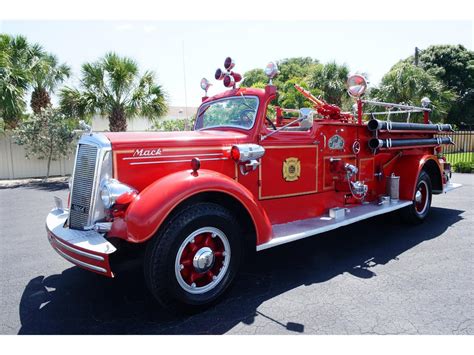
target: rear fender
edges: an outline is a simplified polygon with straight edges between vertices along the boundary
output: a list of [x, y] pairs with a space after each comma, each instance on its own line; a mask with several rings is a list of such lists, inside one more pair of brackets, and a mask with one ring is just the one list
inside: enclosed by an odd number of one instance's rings
[[257, 244], [264, 243], [270, 239], [272, 230], [270, 221], [264, 210], [249, 190], [229, 177], [215, 171], [202, 169], [195, 173], [189, 170], [177, 172], [166, 176], [158, 180], [143, 190], [127, 209], [125, 217], [127, 228], [127, 239], [131, 242], [140, 243], [150, 239], [177, 205], [194, 195], [204, 192], [220, 192], [225, 193], [239, 201], [249, 214], [255, 227]]
[[393, 171], [395, 175], [400, 176], [400, 188], [399, 192], [401, 200], [413, 200], [415, 192], [416, 184], [419, 175], [421, 171], [426, 165], [435, 166], [440, 171], [429, 172], [431, 177], [433, 186], [442, 186], [441, 173], [441, 166], [436, 156], [432, 155], [425, 155], [420, 157], [419, 155], [412, 155], [408, 156], [403, 156], [397, 161]]

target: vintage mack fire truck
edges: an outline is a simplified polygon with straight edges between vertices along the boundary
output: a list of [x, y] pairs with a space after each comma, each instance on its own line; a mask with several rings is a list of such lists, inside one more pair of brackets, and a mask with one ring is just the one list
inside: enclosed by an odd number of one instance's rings
[[[375, 216], [399, 210], [404, 220], [413, 223], [423, 222], [429, 214], [433, 194], [441, 194], [460, 185], [449, 182], [451, 175], [450, 166], [442, 156], [442, 145], [453, 143], [446, 133], [452, 130], [450, 125], [430, 123], [430, 101], [424, 98], [420, 107], [363, 100], [367, 84], [363, 76], [353, 75], [348, 78], [348, 93], [355, 99], [354, 112], [342, 112], [340, 108], [314, 96], [299, 86], [294, 87], [312, 103], [311, 108], [289, 109], [275, 105], [277, 91], [272, 81], [279, 71], [273, 62], [264, 69], [270, 83], [263, 89], [236, 87], [242, 77], [234, 71], [234, 60], [227, 58], [223, 70], [217, 69], [215, 76], [229, 90], [207, 98], [208, 81], [204, 78], [200, 85], [207, 92], [197, 112], [194, 130], [186, 132], [163, 132], [85, 133], [78, 143], [67, 208], [57, 198], [55, 207], [46, 218], [47, 233], [50, 244], [61, 256], [79, 267], [109, 277], [115, 276], [110, 262], [128, 244], [142, 245], [145, 250], [143, 260], [145, 280], [151, 292], [163, 306], [176, 309], [204, 307], [217, 300], [230, 285], [247, 250], [263, 250], [322, 233]], [[423, 117], [424, 123], [397, 122], [389, 118], [399, 114], [408, 116], [413, 113]], [[368, 105], [381, 108], [379, 112], [363, 112]]]

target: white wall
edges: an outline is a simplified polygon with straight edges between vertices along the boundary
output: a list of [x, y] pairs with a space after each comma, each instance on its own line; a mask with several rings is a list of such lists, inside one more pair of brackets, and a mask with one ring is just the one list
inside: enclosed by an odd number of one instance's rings
[[[30, 159], [25, 159], [25, 151], [23, 147], [16, 144], [9, 134], [0, 134], [0, 179], [17, 179], [24, 178], [43, 177], [46, 175], [47, 167], [47, 161], [34, 158]], [[73, 169], [74, 161], [74, 152], [69, 158], [51, 162], [50, 176], [61, 176], [71, 174]]]

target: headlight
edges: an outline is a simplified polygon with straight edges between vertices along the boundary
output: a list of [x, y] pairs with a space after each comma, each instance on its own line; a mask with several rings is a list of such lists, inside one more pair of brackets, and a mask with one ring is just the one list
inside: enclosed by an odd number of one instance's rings
[[120, 196], [127, 195], [136, 195], [136, 190], [129, 186], [125, 184], [121, 183], [117, 180], [113, 179], [106, 179], [101, 183], [100, 196], [103, 203], [106, 208], [111, 208], [117, 201]]

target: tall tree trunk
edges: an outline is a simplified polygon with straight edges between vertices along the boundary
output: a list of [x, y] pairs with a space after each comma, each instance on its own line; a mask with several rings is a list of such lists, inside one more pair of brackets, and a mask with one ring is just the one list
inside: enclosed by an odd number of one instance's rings
[[45, 89], [41, 88], [36, 88], [32, 93], [30, 105], [32, 109], [35, 114], [40, 114], [41, 110], [51, 105], [51, 99], [49, 94]]
[[53, 147], [51, 143], [48, 159], [47, 166], [47, 171], [45, 179], [46, 181], [49, 177], [50, 173], [50, 168], [53, 152]]
[[112, 110], [112, 112], [109, 116], [109, 128], [111, 132], [122, 132], [127, 130], [127, 123], [124, 111], [121, 107], [117, 107]]

